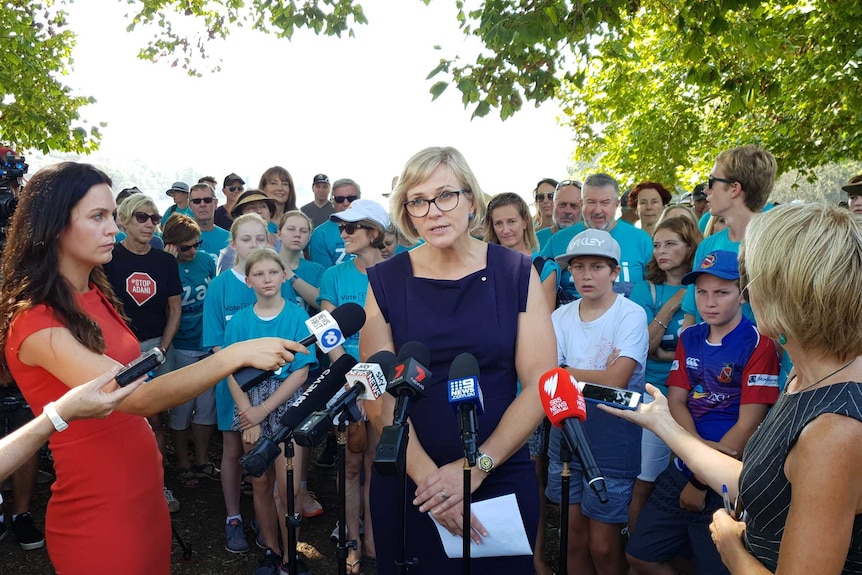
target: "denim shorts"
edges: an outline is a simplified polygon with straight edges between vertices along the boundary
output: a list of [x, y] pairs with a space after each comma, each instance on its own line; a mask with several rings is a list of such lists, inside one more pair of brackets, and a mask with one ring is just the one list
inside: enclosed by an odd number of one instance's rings
[[[635, 478], [604, 477], [609, 499], [608, 503], [602, 504], [593, 490], [588, 484], [580, 469], [571, 466], [571, 474], [569, 489], [569, 505], [580, 504], [582, 515], [607, 524], [625, 524], [628, 520], [628, 509], [631, 499]], [[548, 446], [549, 458], [548, 481], [545, 493], [549, 501], [559, 504], [561, 500], [562, 487], [561, 474], [563, 465], [560, 461], [559, 452], [559, 440], [562, 434], [558, 428], [552, 428]]]

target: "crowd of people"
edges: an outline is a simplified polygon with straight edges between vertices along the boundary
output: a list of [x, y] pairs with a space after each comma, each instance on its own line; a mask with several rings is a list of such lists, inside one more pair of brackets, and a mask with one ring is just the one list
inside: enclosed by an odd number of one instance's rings
[[[288, 487], [284, 451], [253, 485], [254, 518], [241, 517], [242, 457], [260, 437], [273, 435], [290, 402], [330, 363], [347, 353], [359, 361], [419, 340], [431, 351], [424, 398], [410, 406], [406, 466], [406, 536], [399, 531], [400, 479], [373, 466], [378, 440], [392, 422], [396, 398], [386, 395], [362, 406], [366, 419], [348, 426], [345, 481], [347, 549], [345, 571], [354, 575], [373, 559], [380, 575], [400, 573], [399, 558], [417, 559], [409, 573], [438, 573], [461, 567], [444, 549], [438, 528], [481, 545], [495, 534], [479, 512], [463, 518], [464, 450], [447, 397], [449, 365], [465, 350], [477, 358], [484, 401], [478, 420], [478, 465], [468, 471], [473, 502], [513, 494], [531, 553], [472, 558], [472, 572], [550, 575], [557, 566], [546, 563], [547, 504], [568, 500], [565, 551], [560, 558], [570, 573], [606, 575], [674, 573], [674, 560], [691, 560], [699, 573], [862, 573], [862, 399], [856, 383], [862, 375], [862, 311], [853, 303], [862, 274], [862, 222], [853, 215], [862, 193], [862, 176], [845, 185], [849, 208], [819, 204], [776, 206], [767, 204], [778, 166], [771, 153], [754, 145], [720, 152], [706, 182], [676, 200], [662, 183], [643, 180], [624, 193], [609, 174], [537, 182], [531, 207], [518, 193], [486, 193], [462, 154], [453, 148], [427, 148], [409, 158], [389, 195], [389, 208], [363, 197], [357, 181], [313, 176], [314, 200], [299, 208], [292, 174], [278, 165], [263, 172], [255, 189], [233, 172], [221, 181], [226, 204], [220, 206], [214, 178], [173, 183], [165, 192], [175, 203], [161, 215], [153, 198], [132, 187], [115, 195], [109, 175], [88, 164], [65, 162], [37, 171], [21, 191], [4, 252], [0, 288], [0, 345], [4, 346], [3, 376], [37, 417], [0, 442], [0, 476], [16, 473], [11, 532], [26, 550], [46, 544], [27, 509], [35, 452], [49, 436], [56, 476], [45, 522], [49, 557], [58, 573], [108, 573], [122, 563], [130, 574], [170, 572], [170, 514], [181, 506], [166, 484], [165, 425], [174, 449], [171, 469], [184, 487], [220, 482], [224, 500], [223, 521], [226, 553], [250, 553], [249, 536], [262, 548], [256, 575], [286, 575], [292, 550], [283, 519], [289, 495], [304, 518], [324, 511], [307, 482], [308, 449], [293, 446], [294, 482]], [[546, 421], [538, 381], [558, 365], [579, 380], [641, 394], [641, 407], [626, 411], [587, 401], [584, 428], [607, 488], [608, 501], [601, 501], [577, 461], [564, 466], [565, 435]], [[360, 331], [329, 352], [300, 346], [309, 316], [351, 301], [364, 307], [367, 319]], [[128, 387], [115, 389], [116, 367], [155, 347], [165, 350], [165, 363]], [[244, 392], [231, 374], [246, 365], [273, 372], [263, 383]], [[337, 452], [334, 434], [313, 465], [333, 466]], [[208, 460], [214, 433], [221, 432], [221, 460]]]

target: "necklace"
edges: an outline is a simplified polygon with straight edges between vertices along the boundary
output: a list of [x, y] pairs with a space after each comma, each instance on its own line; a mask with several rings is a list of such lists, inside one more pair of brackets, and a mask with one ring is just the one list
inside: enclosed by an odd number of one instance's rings
[[794, 393], [800, 393], [805, 391], [813, 387], [847, 368], [854, 363], [857, 358], [854, 358], [842, 366], [830, 373], [814, 382], [799, 390]]

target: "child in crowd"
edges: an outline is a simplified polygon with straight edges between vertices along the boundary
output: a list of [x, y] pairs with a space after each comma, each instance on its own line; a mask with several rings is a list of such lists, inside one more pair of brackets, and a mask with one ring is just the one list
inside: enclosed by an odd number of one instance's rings
[[[648, 345], [646, 317], [641, 307], [613, 291], [614, 282], [619, 274], [621, 251], [618, 243], [607, 231], [588, 229], [576, 235], [569, 243], [565, 254], [556, 258], [558, 263], [569, 270], [581, 299], [558, 308], [552, 315], [558, 350], [558, 362], [579, 380], [626, 389], [640, 393], [644, 392], [644, 374]], [[598, 465], [604, 474], [610, 501], [603, 505], [587, 483], [579, 466], [573, 461], [570, 493], [568, 555], [569, 573], [597, 573], [601, 575], [624, 575], [626, 568], [619, 536], [626, 523], [633, 485], [640, 468], [641, 431], [639, 427], [620, 421], [588, 404], [585, 429]], [[547, 495], [549, 500], [559, 503], [561, 499], [560, 429], [554, 427], [551, 432], [548, 446], [549, 462]]]
[[[693, 218], [682, 216], [659, 220], [653, 235], [653, 256], [646, 266], [645, 280], [634, 285], [629, 299], [641, 306], [646, 313], [649, 338], [649, 350], [645, 372], [645, 381], [659, 388], [667, 396], [666, 383], [675, 353], [684, 318], [681, 305], [685, 290], [681, 279], [692, 270], [695, 253], [702, 237]], [[671, 450], [660, 438], [649, 430], [643, 430], [642, 445], [641, 470], [636, 481], [629, 511], [628, 530], [634, 532], [639, 513], [652, 491], [656, 477], [667, 467]], [[652, 401], [652, 396], [644, 394], [643, 400], [646, 404]]]
[[[219, 275], [210, 283], [204, 303], [203, 337], [202, 345], [217, 351], [225, 345], [224, 340], [226, 324], [236, 312], [254, 303], [255, 299], [254, 292], [245, 282], [245, 269], [246, 259], [253, 249], [267, 245], [266, 223], [258, 214], [244, 214], [234, 219], [231, 229], [230, 247], [236, 252], [234, 266]], [[216, 387], [217, 428], [223, 433], [223, 449], [221, 463], [222, 489], [227, 512], [225, 549], [233, 553], [247, 553], [250, 548], [245, 536], [240, 511], [240, 494], [242, 473], [239, 458], [243, 453], [241, 434], [232, 430], [234, 404], [226, 380], [222, 380]]]
[[[682, 332], [668, 380], [668, 406], [675, 420], [690, 433], [726, 453], [740, 456], [746, 443], [778, 396], [779, 361], [774, 341], [760, 336], [754, 324], [742, 314], [743, 297], [739, 284], [737, 253], [719, 250], [707, 254], [699, 263], [697, 268], [683, 277], [683, 285], [694, 285], [698, 311], [704, 321]], [[666, 563], [673, 557], [691, 551], [700, 575], [729, 573], [710, 538], [709, 527], [713, 513], [723, 505], [722, 496], [703, 485], [677, 457], [656, 480], [654, 491], [641, 512], [639, 521], [627, 547], [627, 559], [639, 575], [666, 573], [670, 568]]]
[[313, 226], [310, 218], [300, 210], [293, 210], [284, 214], [280, 221], [278, 236], [281, 241], [280, 256], [285, 264], [288, 274], [287, 283], [294, 292], [294, 297], [289, 301], [294, 301], [309, 313], [318, 310], [317, 300], [321, 280], [325, 269], [322, 265], [304, 258], [302, 254], [309, 242]]
[[[299, 306], [285, 300], [281, 290], [287, 276], [284, 263], [272, 248], [257, 248], [249, 254], [245, 263], [246, 283], [253, 291], [257, 302], [236, 312], [227, 324], [224, 337], [224, 345], [261, 337], [276, 336], [298, 341], [309, 333], [304, 323], [309, 317]], [[230, 391], [236, 405], [231, 424], [232, 431], [242, 433], [243, 448], [247, 452], [262, 435], [272, 437], [280, 426], [280, 421], [287, 408], [287, 402], [297, 399], [310, 367], [316, 365], [316, 358], [312, 349], [310, 354], [297, 354], [293, 362], [284, 366], [265, 381], [246, 392], [242, 391], [232, 376], [228, 378]], [[284, 542], [278, 541], [278, 514], [273, 492], [277, 476], [280, 501], [287, 501], [286, 459], [283, 451], [261, 477], [252, 479], [255, 513], [268, 550], [254, 575], [277, 575], [281, 566], [280, 547], [288, 550], [286, 530], [283, 530]]]

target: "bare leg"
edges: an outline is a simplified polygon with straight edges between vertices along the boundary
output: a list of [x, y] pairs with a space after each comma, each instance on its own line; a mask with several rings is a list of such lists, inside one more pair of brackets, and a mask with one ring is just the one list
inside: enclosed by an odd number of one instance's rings
[[367, 434], [367, 447], [364, 453], [364, 462], [365, 484], [363, 485], [364, 523], [364, 537], [362, 538], [363, 552], [363, 556], [370, 559], [376, 559], [376, 550], [373, 532], [372, 516], [370, 506], [370, 488], [371, 476], [376, 450], [379, 440], [379, 435], [375, 430], [374, 426], [369, 423], [366, 424]]
[[625, 524], [609, 524], [590, 519], [589, 524], [590, 535], [589, 542], [589, 550], [597, 575], [625, 575], [626, 567], [620, 533]]
[[348, 549], [347, 561], [348, 565], [347, 574], [359, 573], [361, 567], [359, 563], [362, 557], [361, 538], [359, 534], [360, 497], [360, 472], [363, 466], [363, 453], [355, 453], [345, 449], [346, 459], [346, 474], [345, 483], [346, 505], [346, 518], [347, 540], [356, 540], [358, 549]]
[[209, 446], [216, 427], [215, 425], [204, 425], [192, 423], [191, 428], [192, 435], [195, 443], [195, 462], [199, 465], [203, 465], [209, 461]]
[[16, 515], [30, 511], [30, 506], [31, 500], [39, 465], [39, 453], [37, 452], [12, 474], [12, 482], [14, 497], [14, 502], [12, 506], [12, 513]]
[[633, 534], [636, 528], [637, 520], [642, 509], [654, 489], [654, 483], [636, 479], [634, 485], [631, 502], [629, 506], [628, 523], [629, 534]]
[[177, 467], [180, 469], [189, 469], [191, 466], [191, 462], [188, 455], [188, 447], [190, 434], [190, 430], [188, 428], [183, 430], [178, 430], [170, 429], [175, 454], [177, 461]]
[[223, 431], [223, 450], [221, 462], [221, 481], [227, 516], [240, 515], [240, 490], [242, 474], [242, 469], [239, 463], [239, 459], [243, 452], [241, 433], [232, 431]]
[[590, 520], [582, 514], [580, 504], [569, 505], [569, 529], [567, 547], [567, 553], [568, 559], [567, 564], [569, 573], [581, 575], [596, 575], [596, 570], [590, 552], [591, 535], [590, 528]]

